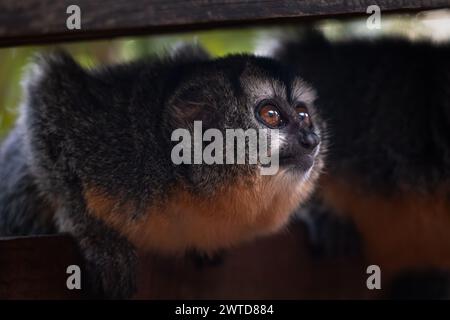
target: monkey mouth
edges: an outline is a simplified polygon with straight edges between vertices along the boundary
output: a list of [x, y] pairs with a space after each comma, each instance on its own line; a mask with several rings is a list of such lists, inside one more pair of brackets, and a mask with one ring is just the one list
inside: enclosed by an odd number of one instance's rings
[[301, 155], [286, 155], [280, 156], [280, 166], [292, 168], [298, 170], [306, 171], [312, 167], [314, 163], [314, 157], [313, 155], [305, 154]]

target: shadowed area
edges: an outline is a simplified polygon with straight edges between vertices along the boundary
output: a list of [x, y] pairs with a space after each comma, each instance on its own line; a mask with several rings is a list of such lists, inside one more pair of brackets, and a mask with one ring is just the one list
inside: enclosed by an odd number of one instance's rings
[[[305, 231], [302, 225], [296, 224], [283, 233], [261, 239], [241, 246], [227, 253], [220, 264], [207, 265], [200, 268], [192, 259], [174, 258], [157, 256], [152, 254], [142, 255], [140, 259], [138, 282], [138, 290], [134, 299], [367, 299], [375, 297], [375, 293], [366, 288], [366, 265], [362, 257], [350, 258], [330, 258], [314, 259], [309, 253]], [[75, 244], [70, 237], [61, 235], [51, 236], [15, 238], [3, 238], [0, 243], [0, 299], [31, 299], [90, 298], [87, 292], [66, 289], [66, 267], [72, 264], [82, 264]]]

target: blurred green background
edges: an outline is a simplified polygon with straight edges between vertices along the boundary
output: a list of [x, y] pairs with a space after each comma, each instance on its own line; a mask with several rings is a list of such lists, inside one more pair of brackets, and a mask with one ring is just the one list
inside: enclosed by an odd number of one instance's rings
[[[72, 54], [83, 66], [92, 67], [98, 64], [115, 63], [133, 59], [153, 53], [163, 54], [179, 41], [196, 41], [202, 45], [215, 56], [222, 56], [230, 53], [253, 52], [264, 54], [264, 49], [270, 48], [270, 39], [276, 39], [278, 35], [283, 35], [305, 26], [299, 25], [293, 26], [275, 26], [264, 28], [226, 29], [169, 35], [127, 38], [102, 41], [94, 41], [42, 46], [27, 46], [15, 48], [6, 48], [0, 49], [0, 139], [4, 136], [12, 126], [17, 115], [21, 97], [21, 88], [20, 83], [25, 67], [34, 53], [52, 50], [56, 47], [63, 48]], [[412, 38], [426, 37], [438, 41], [450, 39], [450, 16], [449, 11], [441, 10], [409, 15], [400, 15], [382, 16], [382, 28], [370, 30], [366, 26], [366, 19], [336, 20], [325, 20], [316, 23], [316, 27], [322, 30], [329, 38], [336, 39], [355, 36], [372, 37], [388, 34], [399, 34]]]

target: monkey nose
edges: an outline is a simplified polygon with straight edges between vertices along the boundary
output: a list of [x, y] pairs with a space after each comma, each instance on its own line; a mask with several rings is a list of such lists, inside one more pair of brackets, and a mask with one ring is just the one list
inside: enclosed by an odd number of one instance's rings
[[302, 132], [300, 135], [300, 142], [301, 146], [307, 150], [311, 151], [312, 150], [319, 144], [320, 140], [320, 139], [315, 133], [311, 132]]

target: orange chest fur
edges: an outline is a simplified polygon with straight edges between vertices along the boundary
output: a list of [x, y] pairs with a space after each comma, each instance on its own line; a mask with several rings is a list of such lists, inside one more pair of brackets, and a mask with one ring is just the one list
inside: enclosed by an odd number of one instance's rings
[[363, 191], [355, 181], [332, 179], [327, 178], [322, 181], [321, 185], [325, 202], [337, 213], [351, 216], [355, 222], [362, 236], [365, 247], [365, 252], [370, 263], [381, 265], [390, 270], [395, 271], [403, 268], [450, 267], [450, 200], [446, 189], [427, 194], [399, 192], [389, 196], [385, 196], [368, 191]]
[[171, 195], [168, 200], [163, 203], [149, 207], [145, 215], [136, 219], [130, 219], [131, 215], [123, 205], [120, 209], [114, 209], [117, 202], [93, 190], [88, 189], [85, 195], [89, 212], [126, 237], [139, 249], [177, 253], [193, 248], [202, 250], [206, 252], [212, 252], [218, 249], [226, 248], [259, 235], [273, 232], [285, 225], [294, 209], [308, 192], [309, 185], [300, 183], [283, 175], [270, 177], [266, 176], [260, 177], [249, 183], [239, 183], [227, 188], [211, 197], [204, 197], [198, 196], [181, 187], [172, 191]]

